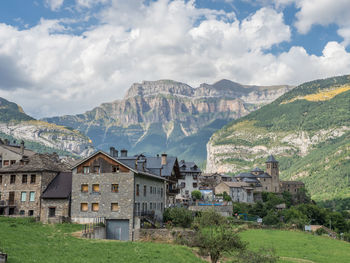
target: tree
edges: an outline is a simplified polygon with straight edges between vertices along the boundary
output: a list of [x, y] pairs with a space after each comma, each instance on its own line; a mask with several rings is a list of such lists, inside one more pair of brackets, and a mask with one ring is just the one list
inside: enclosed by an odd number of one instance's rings
[[201, 196], [201, 192], [199, 190], [195, 190], [191, 192], [191, 195], [194, 200], [200, 200], [202, 195]]
[[228, 195], [226, 191], [224, 191], [223, 194], [223, 200], [228, 202], [233, 200], [231, 198], [229, 195]]
[[231, 252], [234, 250], [244, 250], [246, 247], [246, 243], [244, 243], [233, 229], [224, 225], [220, 226], [215, 226], [200, 228], [197, 232], [197, 242], [198, 246], [203, 253], [209, 254], [212, 263], [216, 263], [220, 258], [224, 252]]
[[186, 228], [186, 227], [190, 227], [193, 221], [193, 216], [191, 211], [187, 209], [175, 207], [176, 208], [168, 208], [164, 211], [163, 218], [164, 222], [166, 222], [171, 221], [174, 226], [180, 226]]

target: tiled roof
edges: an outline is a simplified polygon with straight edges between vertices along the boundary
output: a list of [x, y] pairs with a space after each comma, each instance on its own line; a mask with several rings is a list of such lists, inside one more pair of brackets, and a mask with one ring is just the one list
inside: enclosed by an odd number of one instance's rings
[[266, 173], [263, 173], [256, 176], [258, 178], [271, 178], [271, 176], [270, 175]]
[[179, 163], [180, 168], [180, 172], [196, 172], [200, 173], [201, 171], [199, 167], [194, 163], [196, 162], [187, 162], [183, 160], [182, 159]]
[[259, 167], [255, 167], [251, 172], [263, 172], [263, 169], [262, 171]]
[[255, 175], [251, 173], [241, 173], [235, 176], [237, 178], [256, 178], [256, 175]]
[[[18, 154], [19, 154], [20, 156], [21, 152], [20, 146], [14, 145], [0, 145], [0, 147], [2, 147], [8, 150]], [[27, 149], [24, 149], [24, 155], [27, 156], [31, 156], [35, 154], [35, 152]]]
[[60, 172], [51, 182], [43, 193], [41, 198], [48, 199], [60, 199], [67, 198], [71, 195], [72, 187], [72, 173], [70, 172]]
[[244, 182], [222, 182], [228, 186], [233, 188], [246, 187], [250, 186], [248, 183]]
[[3, 167], [0, 170], [0, 172], [30, 172], [49, 171], [53, 171], [57, 172], [64, 171], [70, 171], [69, 167], [65, 164], [61, 163], [57, 155], [53, 154], [42, 154], [37, 153], [27, 158], [28, 162], [29, 163], [23, 164], [18, 163]]
[[267, 160], [266, 163], [270, 163], [270, 162], [274, 163], [278, 163], [278, 162], [273, 155], [270, 155]]

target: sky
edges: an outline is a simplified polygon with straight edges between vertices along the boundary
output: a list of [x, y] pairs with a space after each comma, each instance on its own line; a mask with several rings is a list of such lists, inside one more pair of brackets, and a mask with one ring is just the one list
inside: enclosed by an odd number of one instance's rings
[[129, 87], [144, 80], [172, 79], [196, 87], [203, 83], [213, 83], [221, 79], [227, 79], [244, 84], [267, 85], [284, 84], [297, 85], [307, 81], [339, 75], [350, 74], [350, 0], [33, 0], [0, 0], [0, 97], [18, 103], [29, 115], [38, 118], [82, 113], [105, 102], [122, 99]]

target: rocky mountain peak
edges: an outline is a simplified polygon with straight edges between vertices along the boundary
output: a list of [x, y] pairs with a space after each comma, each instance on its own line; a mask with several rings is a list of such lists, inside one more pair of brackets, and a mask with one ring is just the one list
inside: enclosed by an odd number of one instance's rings
[[141, 83], [134, 83], [129, 89], [126, 94], [125, 99], [126, 99], [138, 96], [143, 96], [143, 97], [162, 94], [167, 94], [185, 96], [193, 96], [193, 88], [189, 85], [171, 80], [158, 80], [156, 81], [144, 81]]

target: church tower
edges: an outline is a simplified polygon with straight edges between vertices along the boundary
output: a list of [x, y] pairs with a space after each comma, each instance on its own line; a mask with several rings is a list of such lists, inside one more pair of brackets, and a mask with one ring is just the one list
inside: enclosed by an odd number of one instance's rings
[[266, 163], [266, 173], [267, 173], [272, 177], [271, 180], [271, 192], [276, 192], [276, 193], [280, 192], [280, 188], [279, 171], [278, 162], [274, 157], [273, 155], [270, 155], [267, 160]]

